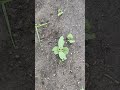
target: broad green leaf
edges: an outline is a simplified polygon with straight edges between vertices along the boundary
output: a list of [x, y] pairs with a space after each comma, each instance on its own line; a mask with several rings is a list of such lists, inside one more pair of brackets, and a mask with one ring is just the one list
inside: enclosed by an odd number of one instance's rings
[[69, 40], [74, 39], [73, 35], [70, 33], [69, 35], [68, 33], [67, 39]]
[[58, 9], [58, 16], [61, 16], [63, 13], [64, 12], [60, 9]]
[[58, 44], [58, 46], [61, 50], [63, 48], [64, 44], [64, 37], [62, 35], [59, 39]]
[[65, 54], [63, 52], [59, 52], [59, 56], [62, 61], [63, 61], [67, 59]]
[[63, 48], [63, 52], [66, 56], [69, 52], [69, 49], [66, 47]]
[[59, 48], [60, 47], [56, 46], [51, 50], [53, 51], [55, 55], [60, 53], [59, 52], [59, 50], [58, 52]]
[[68, 39], [69, 43], [74, 43], [76, 41], [74, 40], [69, 40]]
[[95, 38], [95, 34], [93, 33], [90, 34], [86, 33], [85, 36], [85, 40], [94, 39]]

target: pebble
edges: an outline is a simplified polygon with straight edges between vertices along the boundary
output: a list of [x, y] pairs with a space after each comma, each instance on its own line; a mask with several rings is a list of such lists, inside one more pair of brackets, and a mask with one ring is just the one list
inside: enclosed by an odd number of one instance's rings
[[70, 70], [70, 74], [71, 73], [74, 71]]
[[57, 74], [53, 74], [54, 78], [56, 75]]
[[77, 83], [80, 84], [80, 82]]

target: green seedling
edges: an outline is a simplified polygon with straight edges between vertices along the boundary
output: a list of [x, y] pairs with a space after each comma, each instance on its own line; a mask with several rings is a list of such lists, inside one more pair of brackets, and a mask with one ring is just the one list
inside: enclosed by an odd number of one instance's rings
[[38, 30], [38, 28], [35, 24], [35, 29], [37, 36], [39, 42], [40, 44], [40, 38]]
[[43, 23], [45, 24], [35, 24], [35, 30], [38, 38], [39, 44], [40, 42], [40, 38], [38, 28], [47, 27], [48, 23]]
[[66, 55], [69, 53], [69, 49], [66, 47], [64, 47], [64, 42], [65, 44], [64, 38], [65, 37], [61, 36], [58, 41], [58, 46], [55, 46], [52, 50], [56, 56], [58, 54], [60, 59], [63, 61], [67, 59]]
[[0, 0], [0, 4], [2, 5], [2, 8], [6, 22], [9, 34], [13, 45], [15, 48], [15, 45], [12, 35], [11, 29], [8, 17], [7, 12], [5, 7], [5, 3], [10, 2], [8, 1], [13, 1], [11, 0]]
[[58, 16], [61, 16], [63, 13], [62, 9], [58, 9]]
[[69, 43], [74, 43], [75, 41], [73, 36], [70, 32], [67, 36], [67, 39]]
[[43, 27], [47, 27], [48, 23], [44, 23], [42, 24], [35, 24], [35, 27], [39, 28]]

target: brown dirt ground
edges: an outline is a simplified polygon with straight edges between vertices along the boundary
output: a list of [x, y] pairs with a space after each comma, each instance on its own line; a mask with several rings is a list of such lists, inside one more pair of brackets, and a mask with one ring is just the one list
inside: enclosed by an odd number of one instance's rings
[[[35, 15], [36, 23], [47, 22], [48, 22], [48, 27], [41, 29], [41, 35], [40, 33], [41, 40], [41, 44], [40, 46], [36, 35], [35, 46], [35, 71], [35, 84], [36, 90], [81, 90], [79, 89], [85, 86], [85, 1], [83, 0], [38, 0], [34, 1], [36, 2], [35, 7], [36, 7], [35, 11]], [[73, 34], [75, 38], [76, 42], [73, 44], [68, 46], [70, 50], [70, 51], [65, 62], [61, 63], [59, 62], [59, 58], [56, 58], [56, 57], [51, 50], [56, 44], [59, 37], [63, 35], [65, 37], [69, 32]], [[60, 7], [63, 11], [64, 12], [62, 16], [60, 17], [57, 16], [57, 11]]]

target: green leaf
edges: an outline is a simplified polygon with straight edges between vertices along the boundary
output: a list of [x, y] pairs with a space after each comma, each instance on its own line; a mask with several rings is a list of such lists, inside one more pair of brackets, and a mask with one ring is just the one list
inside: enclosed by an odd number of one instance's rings
[[73, 35], [70, 33], [69, 35], [68, 33], [67, 39], [69, 40], [74, 39]]
[[51, 50], [53, 51], [55, 55], [58, 54], [59, 54], [59, 48], [60, 47], [56, 46]]
[[70, 32], [70, 34], [68, 34], [67, 38], [69, 42], [70, 43], [74, 43], [75, 41], [73, 36]]
[[63, 13], [64, 12], [60, 9], [58, 9], [58, 16], [61, 16]]
[[63, 52], [66, 56], [69, 52], [69, 49], [66, 47], [63, 48]]
[[59, 52], [59, 56], [62, 61], [66, 60], [67, 59], [65, 53], [61, 52]]
[[86, 33], [85, 36], [85, 40], [95, 39], [93, 38], [95, 38], [95, 34], [93, 33], [90, 34]]
[[74, 40], [69, 40], [68, 39], [69, 43], [74, 43], [76, 41]]
[[58, 44], [58, 46], [60, 49], [63, 48], [64, 44], [64, 37], [62, 35], [59, 39]]

